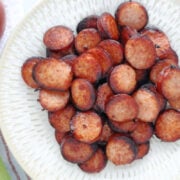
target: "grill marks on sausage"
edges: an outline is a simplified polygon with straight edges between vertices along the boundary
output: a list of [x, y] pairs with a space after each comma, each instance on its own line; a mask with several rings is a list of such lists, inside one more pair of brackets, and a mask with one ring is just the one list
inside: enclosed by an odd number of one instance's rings
[[70, 87], [73, 76], [72, 70], [71, 66], [61, 60], [59, 60], [52, 58], [48, 58], [50, 59], [45, 59], [36, 64], [35, 68], [34, 66], [33, 75], [35, 80], [39, 85], [42, 89], [43, 88], [51, 90], [56, 90], [65, 91]]
[[117, 9], [115, 15], [118, 25], [123, 26], [128, 26], [137, 30], [139, 30], [143, 28], [147, 24], [148, 20], [148, 15], [146, 10], [144, 6], [137, 2], [124, 2], [126, 3], [122, 3]]

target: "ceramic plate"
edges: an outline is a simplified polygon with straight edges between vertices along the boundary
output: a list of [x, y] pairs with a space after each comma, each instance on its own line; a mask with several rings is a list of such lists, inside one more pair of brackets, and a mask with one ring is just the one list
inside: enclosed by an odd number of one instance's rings
[[[44, 0], [32, 10], [24, 20], [19, 24], [9, 40], [1, 58], [0, 82], [0, 122], [3, 134], [12, 152], [20, 164], [24, 169], [33, 179], [40, 180], [53, 180], [57, 179], [66, 180], [89, 180], [94, 179], [101, 180], [105, 179], [110, 180], [115, 180], [119, 179], [124, 180], [167, 180], [171, 179], [178, 180], [180, 177], [180, 141], [173, 143], [165, 143], [153, 137], [151, 141], [151, 145], [149, 154], [141, 160], [136, 161], [130, 165], [120, 166], [116, 166], [109, 162], [106, 167], [101, 173], [95, 174], [88, 174], [83, 172], [74, 164], [68, 162], [63, 159], [60, 153], [60, 149], [54, 138], [54, 130], [49, 124], [46, 111], [41, 111], [41, 106], [37, 103], [38, 93], [27, 87], [22, 80], [20, 71], [23, 63], [28, 57], [35, 56], [45, 56], [45, 48], [42, 42], [43, 35], [46, 30], [52, 26], [60, 24], [70, 27], [75, 31], [77, 23], [84, 17], [91, 14], [100, 14], [105, 11], [114, 14], [116, 8], [124, 0]], [[180, 57], [180, 7], [173, 4], [169, 1], [163, 0], [138, 0], [147, 8], [149, 15], [149, 25], [154, 25], [166, 32], [171, 42], [172, 48], [176, 50]]]

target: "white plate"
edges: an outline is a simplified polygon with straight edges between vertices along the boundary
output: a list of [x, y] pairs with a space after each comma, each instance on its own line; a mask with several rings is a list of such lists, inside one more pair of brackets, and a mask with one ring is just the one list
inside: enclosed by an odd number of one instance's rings
[[[36, 102], [38, 94], [26, 86], [22, 80], [20, 73], [20, 69], [26, 58], [33, 56], [45, 56], [45, 48], [42, 42], [43, 33], [50, 27], [58, 24], [62, 24], [70, 27], [75, 31], [78, 21], [87, 15], [92, 14], [100, 14], [105, 11], [114, 14], [115, 10], [122, 0], [44, 0], [31, 12], [15, 30], [8, 42], [1, 59], [0, 90], [0, 122], [3, 134], [12, 152], [20, 164], [29, 175], [35, 179], [52, 180], [57, 179], [66, 180], [96, 179], [103, 180], [101, 179], [141, 180], [160, 180], [179, 179], [180, 163], [180, 141], [173, 143], [164, 143], [153, 137], [149, 154], [142, 160], [136, 161], [130, 165], [122, 166], [115, 166], [109, 162], [106, 167], [101, 173], [92, 175], [84, 173], [75, 165], [64, 160], [60, 154], [59, 147], [55, 141], [53, 128], [49, 125], [46, 112], [41, 110], [40, 104]], [[180, 57], [180, 8], [173, 5], [170, 1], [162, 0], [138, 0], [142, 2], [148, 10], [149, 16], [149, 24], [157, 26], [167, 33], [171, 41], [172, 46]]]

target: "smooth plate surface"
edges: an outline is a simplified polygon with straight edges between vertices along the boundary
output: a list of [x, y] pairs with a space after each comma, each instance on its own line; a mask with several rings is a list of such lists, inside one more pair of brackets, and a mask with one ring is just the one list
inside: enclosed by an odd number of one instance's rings
[[[20, 71], [22, 64], [28, 57], [35, 56], [45, 56], [45, 48], [42, 42], [43, 35], [46, 30], [52, 26], [60, 24], [70, 27], [75, 31], [77, 23], [84, 17], [91, 14], [100, 14], [105, 11], [114, 14], [116, 7], [124, 0], [44, 0], [30, 13], [16, 29], [9, 40], [0, 61], [1, 66], [0, 71], [0, 123], [2, 131], [9, 146], [14, 155], [20, 164], [24, 169], [33, 179], [40, 180], [58, 179], [65, 180], [97, 179], [101, 180], [105, 179], [139, 180], [174, 180], [180, 179], [180, 141], [173, 143], [164, 143], [154, 137], [151, 141], [151, 146], [149, 154], [142, 160], [136, 161], [129, 165], [117, 167], [109, 162], [106, 167], [101, 173], [92, 175], [84, 173], [75, 165], [64, 160], [60, 154], [59, 147], [55, 140], [53, 128], [49, 125], [46, 111], [41, 111], [41, 106], [37, 103], [38, 93], [27, 87], [24, 83], [21, 77]], [[176, 50], [180, 57], [180, 23], [179, 19], [180, 15], [180, 7], [173, 4], [169, 1], [163, 0], [138, 0], [147, 8], [149, 15], [149, 25], [154, 25], [166, 32], [171, 42], [172, 47]]]

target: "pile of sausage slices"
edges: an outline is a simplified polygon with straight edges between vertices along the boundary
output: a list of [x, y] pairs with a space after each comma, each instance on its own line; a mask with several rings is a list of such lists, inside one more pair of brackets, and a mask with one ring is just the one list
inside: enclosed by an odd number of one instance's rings
[[105, 12], [100, 15], [91, 15], [81, 20], [77, 26], [77, 33], [75, 36], [72, 30], [66, 26], [60, 25], [51, 28], [46, 31], [44, 35], [43, 41], [46, 47], [47, 53], [47, 57], [31, 57], [24, 62], [21, 69], [22, 77], [28, 86], [39, 90], [39, 102], [43, 108], [48, 111], [48, 116], [50, 124], [54, 127], [56, 140], [60, 145], [62, 156], [69, 162], [76, 163], [84, 171], [90, 173], [100, 172], [105, 166], [108, 159], [116, 165], [121, 165], [128, 164], [143, 157], [148, 153], [150, 146], [150, 139], [154, 133], [161, 141], [172, 142], [177, 141], [180, 137], [180, 69], [178, 66], [178, 57], [176, 53], [172, 48], [166, 34], [157, 28], [153, 27], [147, 27], [148, 19], [147, 11], [144, 6], [137, 2], [124, 2], [118, 6], [114, 16], [107, 12]]

